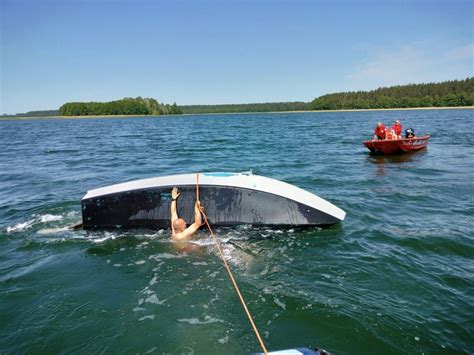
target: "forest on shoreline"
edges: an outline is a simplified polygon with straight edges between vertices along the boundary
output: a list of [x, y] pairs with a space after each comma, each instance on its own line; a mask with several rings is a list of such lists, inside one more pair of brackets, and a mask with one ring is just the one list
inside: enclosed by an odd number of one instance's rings
[[468, 78], [464, 80], [456, 80], [439, 83], [417, 84], [380, 88], [370, 91], [346, 92], [329, 94], [321, 96], [313, 100], [309, 105], [311, 110], [333, 110], [356, 109], [381, 109], [404, 108], [431, 107], [441, 107], [474, 106], [474, 78]]
[[164, 115], [181, 114], [182, 112], [175, 102], [173, 105], [163, 104], [152, 98], [144, 98], [139, 97], [135, 98], [126, 98], [119, 100], [107, 102], [73, 102], [62, 105], [59, 110], [59, 116], [96, 116], [119, 115], [154, 115], [152, 116]]
[[413, 84], [379, 88], [371, 91], [343, 92], [327, 94], [316, 98], [310, 102], [279, 102], [236, 104], [204, 105], [185, 105], [179, 106], [175, 103], [172, 105], [159, 103], [155, 98], [129, 98], [108, 102], [74, 102], [66, 103], [57, 110], [35, 111], [13, 115], [4, 115], [0, 117], [7, 118], [23, 117], [80, 116], [141, 115], [156, 116], [160, 115], [238, 113], [300, 111], [375, 109], [420, 108], [435, 107], [459, 107], [474, 106], [474, 77], [463, 80], [455, 80], [438, 83]]
[[184, 114], [195, 114], [218, 113], [239, 113], [262, 112], [273, 112], [296, 111], [305, 111], [309, 110], [309, 103], [303, 102], [275, 102], [273, 103], [260, 103], [238, 104], [207, 105], [188, 105], [180, 106]]

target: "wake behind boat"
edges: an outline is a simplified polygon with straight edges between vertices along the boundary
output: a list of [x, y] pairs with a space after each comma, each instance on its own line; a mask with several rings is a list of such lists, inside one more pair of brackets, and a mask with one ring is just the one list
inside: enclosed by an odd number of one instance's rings
[[[223, 173], [200, 173], [199, 182], [200, 199], [210, 223], [215, 226], [230, 226], [246, 224], [272, 226], [326, 226], [341, 222], [345, 217], [345, 212], [329, 202], [309, 192], [288, 183], [250, 173]], [[196, 174], [183, 174], [138, 180], [109, 186], [88, 191], [81, 201], [83, 225], [83, 229], [118, 228], [170, 228], [171, 188], [178, 187], [181, 193], [178, 214], [188, 221], [193, 220], [193, 208], [196, 197]]]
[[417, 151], [427, 147], [430, 135], [425, 135], [425, 136], [409, 138], [396, 139], [380, 140], [369, 140], [362, 142], [372, 153], [376, 153], [388, 155], [388, 154], [405, 153]]

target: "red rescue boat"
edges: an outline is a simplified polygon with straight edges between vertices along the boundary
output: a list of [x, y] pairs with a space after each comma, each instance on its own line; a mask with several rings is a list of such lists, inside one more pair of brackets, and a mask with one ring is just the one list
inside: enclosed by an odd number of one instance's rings
[[388, 154], [405, 153], [417, 151], [426, 148], [430, 135], [420, 136], [421, 137], [406, 138], [390, 140], [372, 140], [364, 141], [363, 144], [373, 153], [378, 153], [388, 155]]

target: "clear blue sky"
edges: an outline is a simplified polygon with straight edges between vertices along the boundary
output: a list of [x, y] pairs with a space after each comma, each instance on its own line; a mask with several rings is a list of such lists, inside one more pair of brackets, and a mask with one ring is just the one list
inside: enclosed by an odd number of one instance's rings
[[156, 98], [159, 102], [185, 104], [204, 104], [288, 101], [308, 101], [322, 94], [340, 91], [373, 89], [381, 86], [460, 79], [473, 76], [473, 20], [474, 0], [364, 1], [301, 1], [297, 0], [277, 1], [177, 1], [9, 0], [0, 0], [1, 39], [1, 92], [0, 113], [16, 113], [32, 110], [55, 109], [67, 101], [100, 101], [139, 96]]

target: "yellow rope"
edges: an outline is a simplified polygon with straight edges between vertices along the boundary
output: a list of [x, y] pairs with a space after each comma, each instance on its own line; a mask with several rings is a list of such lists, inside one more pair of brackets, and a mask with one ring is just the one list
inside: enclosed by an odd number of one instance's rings
[[[254, 331], [259, 342], [265, 355], [268, 354], [267, 350], [258, 330], [253, 320], [253, 318], [246, 304], [229, 266], [222, 251], [220, 243], [214, 234], [205, 214], [203, 208], [201, 208], [201, 212], [204, 218], [205, 223], [208, 227], [209, 231], [215, 242], [220, 256], [228, 273], [236, 291], [242, 305], [245, 311]], [[198, 202], [199, 200], [199, 172], [197, 175], [196, 192], [196, 196]]]

